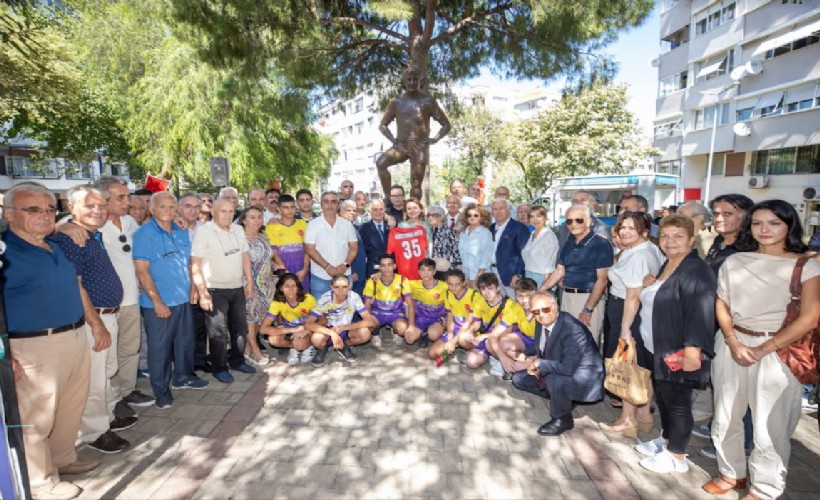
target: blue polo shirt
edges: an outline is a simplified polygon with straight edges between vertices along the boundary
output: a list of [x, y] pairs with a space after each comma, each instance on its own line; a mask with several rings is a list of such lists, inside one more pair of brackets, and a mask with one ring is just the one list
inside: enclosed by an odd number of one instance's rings
[[568, 288], [585, 289], [591, 289], [597, 280], [597, 270], [609, 268], [613, 265], [613, 253], [611, 244], [603, 237], [591, 231], [590, 233], [579, 242], [571, 235], [562, 248], [559, 255], [558, 264], [563, 265], [566, 273], [563, 278], [563, 286]]
[[47, 242], [52, 251], [32, 245], [18, 236], [10, 230], [6, 230], [2, 236], [6, 244], [6, 251], [3, 256], [2, 283], [8, 332], [26, 332], [58, 327], [74, 323], [83, 318], [84, 314], [75, 267], [58, 246], [52, 242]]
[[[188, 231], [180, 228], [172, 222], [172, 232], [168, 232], [160, 227], [154, 218], [142, 226], [134, 233], [132, 254], [135, 261], [147, 261], [150, 265], [150, 273], [162, 301], [169, 307], [174, 307], [189, 302], [190, 296], [190, 273], [189, 269], [191, 250], [191, 244]], [[140, 308], [154, 308], [153, 304], [145, 292], [141, 292], [139, 299]]]
[[82, 278], [82, 285], [88, 294], [95, 308], [114, 308], [120, 306], [123, 296], [123, 286], [102, 243], [102, 234], [98, 231], [88, 231], [89, 239], [85, 245], [81, 247], [75, 244], [71, 238], [60, 232], [51, 238], [62, 250], [75, 267], [78, 275]]

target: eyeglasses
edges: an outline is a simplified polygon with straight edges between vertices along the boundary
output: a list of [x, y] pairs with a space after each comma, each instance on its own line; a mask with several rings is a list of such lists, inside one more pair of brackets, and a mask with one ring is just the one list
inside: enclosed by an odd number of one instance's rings
[[584, 224], [587, 220], [583, 218], [575, 218], [573, 219], [566, 219], [565, 224], [568, 226], [572, 225], [573, 223], [578, 224]]
[[468, 215], [467, 213], [467, 218], [479, 218], [480, 216], [480, 214], [473, 213], [469, 213]]
[[547, 314], [551, 312], [552, 310], [552, 306], [548, 306], [546, 307], [535, 309], [531, 309], [532, 314], [536, 316], [537, 316], [541, 314]]
[[439, 214], [433, 213], [429, 213], [431, 214], [427, 214], [427, 217], [441, 217], [441, 215]]
[[6, 210], [16, 210], [21, 211], [27, 213], [31, 215], [41, 215], [45, 213], [52, 215], [57, 213], [56, 207], [50, 205], [48, 208], [36, 207], [37, 206], [27, 207], [5, 207]]
[[127, 237], [123, 234], [121, 234], [118, 239], [119, 241], [120, 242], [124, 244], [122, 248], [123, 252], [127, 252], [131, 251], [131, 247], [127, 242]]
[[239, 249], [240, 244], [238, 239], [235, 234], [231, 233], [231, 235], [234, 239], [237, 245], [237, 248], [230, 249], [226, 251], [224, 245], [222, 244], [221, 237], [217, 233], [217, 238], [221, 248], [222, 248], [225, 257], [240, 252], [240, 247]]

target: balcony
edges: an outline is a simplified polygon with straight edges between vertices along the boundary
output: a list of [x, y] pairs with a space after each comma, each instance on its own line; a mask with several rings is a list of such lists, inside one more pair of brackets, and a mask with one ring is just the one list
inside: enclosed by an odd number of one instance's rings
[[802, 146], [820, 143], [820, 129], [816, 126], [820, 121], [820, 106], [810, 110], [789, 113], [746, 121], [752, 132], [747, 137], [737, 137], [735, 141], [735, 151], [752, 151]]
[[[687, 133], [684, 137], [682, 148], [682, 156], [686, 157], [694, 155], [705, 154], [709, 154], [712, 128], [707, 126], [707, 128]], [[735, 147], [735, 135], [730, 124], [717, 126], [715, 141], [715, 152], [733, 151]]]
[[686, 25], [688, 25], [691, 15], [691, 0], [679, 0], [667, 10], [660, 15], [660, 35], [662, 39], [679, 30]]

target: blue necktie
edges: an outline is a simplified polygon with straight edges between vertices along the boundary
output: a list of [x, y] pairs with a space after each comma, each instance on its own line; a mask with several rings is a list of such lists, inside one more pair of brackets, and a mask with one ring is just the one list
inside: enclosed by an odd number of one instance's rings
[[381, 240], [383, 241], [385, 240], [385, 236], [383, 227], [382, 223], [377, 223], [376, 226], [380, 236]]

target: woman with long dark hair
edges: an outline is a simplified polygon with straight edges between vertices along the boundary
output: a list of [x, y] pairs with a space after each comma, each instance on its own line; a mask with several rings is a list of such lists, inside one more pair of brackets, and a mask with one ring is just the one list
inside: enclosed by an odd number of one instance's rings
[[[790, 204], [782, 200], [768, 200], [753, 205], [742, 226], [735, 246], [738, 252], [728, 257], [719, 271], [716, 314], [722, 335], [716, 343], [713, 379], [715, 406], [712, 435], [717, 454], [720, 475], [703, 486], [706, 491], [716, 495], [747, 487], [746, 457], [744, 451], [742, 420], [747, 408], [751, 409], [754, 432], [754, 448], [747, 462], [753, 481], [745, 498], [777, 498], [784, 493], [790, 450], [790, 439], [797, 426], [801, 413], [802, 386], [776, 352], [803, 337], [817, 327], [820, 316], [820, 261], [804, 257], [807, 247], [802, 241], [803, 233], [798, 214]], [[796, 271], [802, 284], [799, 317], [783, 329], [787, 304], [791, 301], [790, 284]]]
[[260, 328], [260, 334], [267, 336], [268, 343], [275, 348], [289, 348], [288, 364], [307, 363], [312, 361], [315, 350], [311, 344], [311, 333], [305, 326], [306, 321], [316, 304], [314, 297], [305, 291], [298, 276], [293, 273], [285, 273], [279, 279], [276, 285], [272, 301]]

